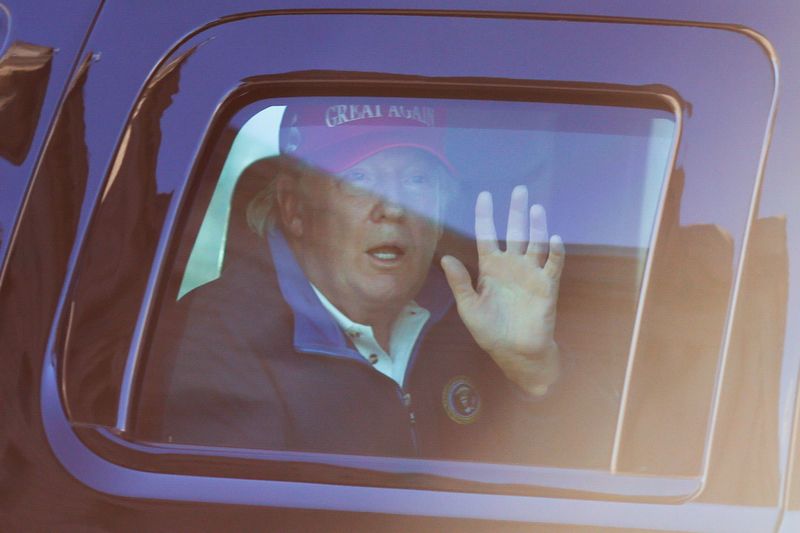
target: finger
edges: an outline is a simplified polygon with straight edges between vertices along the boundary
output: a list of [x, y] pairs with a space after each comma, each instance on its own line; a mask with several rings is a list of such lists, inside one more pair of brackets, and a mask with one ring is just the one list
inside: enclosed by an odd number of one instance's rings
[[545, 209], [540, 204], [535, 204], [531, 206], [529, 215], [530, 219], [530, 233], [527, 254], [535, 259], [538, 266], [542, 266], [545, 262], [548, 252], [548, 233]]
[[508, 252], [521, 254], [525, 252], [525, 242], [527, 238], [526, 231], [526, 226], [528, 195], [527, 187], [523, 185], [518, 185], [513, 189], [510, 201], [506, 237], [506, 251]]
[[478, 296], [472, 286], [472, 282], [469, 273], [463, 263], [454, 257], [450, 256], [443, 256], [441, 260], [441, 265], [448, 283], [454, 295], [458, 307], [463, 310], [465, 307], [469, 307]]
[[563, 241], [560, 236], [554, 235], [550, 238], [549, 255], [543, 269], [544, 273], [553, 280], [559, 280], [561, 275], [565, 258], [565, 247]]
[[475, 230], [477, 245], [478, 256], [492, 253], [498, 251], [496, 231], [493, 216], [493, 205], [491, 193], [484, 191], [477, 196], [475, 211]]

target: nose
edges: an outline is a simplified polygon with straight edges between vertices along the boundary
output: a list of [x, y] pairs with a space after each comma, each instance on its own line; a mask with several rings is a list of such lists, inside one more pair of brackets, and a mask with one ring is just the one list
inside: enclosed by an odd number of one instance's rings
[[400, 220], [406, 215], [406, 207], [404, 204], [404, 200], [399, 181], [394, 179], [385, 181], [376, 195], [376, 203], [372, 210], [373, 220], [378, 221], [386, 219], [393, 220]]

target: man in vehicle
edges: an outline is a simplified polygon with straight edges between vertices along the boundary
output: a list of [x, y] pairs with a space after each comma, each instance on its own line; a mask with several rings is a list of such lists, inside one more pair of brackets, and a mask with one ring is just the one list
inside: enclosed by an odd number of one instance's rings
[[[493, 219], [491, 194], [481, 192], [475, 205], [475, 227], [480, 271], [476, 290], [464, 265], [452, 255], [433, 261], [443, 229], [443, 216], [458, 179], [443, 150], [444, 110], [430, 105], [403, 101], [378, 103], [288, 106], [281, 127], [282, 155], [273, 162], [277, 168], [248, 203], [247, 221], [255, 236], [252, 258], [225, 266], [220, 279], [188, 295], [186, 326], [178, 340], [163, 427], [164, 438], [176, 442], [258, 448], [389, 455], [471, 458], [515, 455], [527, 437], [525, 428], [515, 427], [515, 414], [543, 395], [558, 377], [559, 357], [554, 337], [555, 311], [565, 247], [557, 235], [548, 240], [544, 209], [536, 204], [529, 208], [526, 187], [516, 186], [510, 198], [506, 251], [499, 250]], [[510, 444], [505, 452], [495, 439]]]

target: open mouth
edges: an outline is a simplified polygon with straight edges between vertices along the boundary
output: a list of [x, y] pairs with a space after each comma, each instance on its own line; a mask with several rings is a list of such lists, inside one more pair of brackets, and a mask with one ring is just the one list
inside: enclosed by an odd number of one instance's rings
[[398, 261], [404, 256], [405, 252], [401, 247], [394, 245], [381, 245], [367, 250], [368, 255], [377, 260], [384, 263], [390, 263]]

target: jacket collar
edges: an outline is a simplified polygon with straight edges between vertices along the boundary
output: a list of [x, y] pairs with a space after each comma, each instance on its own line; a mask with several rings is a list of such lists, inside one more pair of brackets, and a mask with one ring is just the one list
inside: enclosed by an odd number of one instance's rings
[[[294, 315], [294, 332], [293, 339], [295, 351], [353, 358], [363, 362], [363, 357], [352, 347], [331, 315], [326, 311], [298, 263], [281, 231], [276, 229], [269, 232], [267, 236], [280, 290], [284, 299], [290, 307]], [[420, 306], [426, 308], [431, 314], [428, 327], [439, 321], [452, 306], [453, 298], [442, 271], [436, 266], [432, 266], [422, 289], [415, 299]]]

